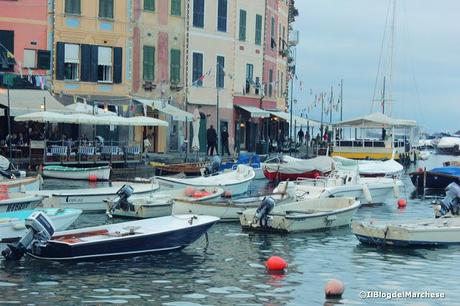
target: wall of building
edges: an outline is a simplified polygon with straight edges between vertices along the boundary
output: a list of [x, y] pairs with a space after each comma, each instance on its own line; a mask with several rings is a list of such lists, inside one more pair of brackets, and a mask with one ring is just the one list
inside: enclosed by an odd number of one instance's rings
[[285, 95], [288, 91], [288, 87], [287, 56], [287, 52], [289, 37], [289, 30], [288, 15], [289, 9], [288, 0], [280, 0], [278, 3], [278, 36], [277, 45], [278, 49], [277, 58], [277, 70], [276, 77], [278, 81], [277, 84], [276, 105], [277, 109], [284, 110], [286, 106], [286, 97]]

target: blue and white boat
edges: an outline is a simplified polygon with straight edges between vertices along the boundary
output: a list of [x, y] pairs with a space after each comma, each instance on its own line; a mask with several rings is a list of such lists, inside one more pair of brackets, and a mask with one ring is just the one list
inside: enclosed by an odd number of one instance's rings
[[28, 209], [33, 209], [39, 205], [43, 201], [43, 196], [37, 195], [30, 195], [22, 193], [12, 192], [14, 193], [8, 192], [10, 193], [0, 193], [0, 213], [18, 211]]
[[68, 209], [46, 208], [47, 209], [25, 210], [8, 212], [4, 213], [0, 213], [0, 243], [9, 242], [18, 240], [28, 232], [25, 226], [25, 220], [36, 211], [41, 211], [47, 215], [52, 221], [57, 230], [64, 230], [74, 223], [74, 222], [80, 215], [82, 211], [78, 209]]
[[241, 153], [236, 161], [227, 161], [226, 163], [222, 163], [219, 170], [222, 171], [230, 170], [234, 169], [239, 165], [246, 165], [252, 167], [255, 172], [255, 178], [253, 179], [263, 179], [265, 178], [262, 167], [261, 168], [260, 156], [257, 154]]

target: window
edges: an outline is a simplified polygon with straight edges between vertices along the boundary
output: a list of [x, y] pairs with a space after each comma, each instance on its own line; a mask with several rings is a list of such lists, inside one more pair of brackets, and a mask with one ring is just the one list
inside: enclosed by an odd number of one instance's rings
[[30, 49], [24, 49], [23, 62], [23, 67], [26, 68], [36, 68], [36, 50]]
[[280, 89], [281, 87], [280, 93], [280, 97], [283, 97], [284, 91], [284, 74], [285, 73], [281, 72], [281, 77], [280, 82], [281, 84]]
[[155, 11], [155, 0], [144, 0], [144, 10], [149, 11]]
[[218, 12], [217, 29], [218, 31], [225, 32], [227, 31], [227, 0], [218, 0]]
[[99, 0], [99, 17], [113, 19], [113, 0]]
[[181, 16], [181, 0], [171, 0], [171, 15], [176, 16]]
[[65, 0], [65, 13], [67, 14], [80, 15], [81, 13], [81, 0]]
[[176, 84], [180, 83], [181, 68], [181, 51], [178, 49], [171, 49], [170, 54], [170, 80], [171, 84]]
[[80, 62], [79, 58], [79, 52], [80, 46], [76, 44], [65, 44], [64, 47], [64, 79], [67, 80], [78, 80], [79, 78], [79, 66]]
[[222, 56], [217, 56], [216, 69], [216, 88], [224, 88], [225, 82], [225, 74], [224, 70], [225, 66], [225, 58]]
[[275, 32], [275, 19], [272, 15], [271, 20], [271, 33], [270, 31], [271, 39], [271, 49], [274, 49], [276, 47]]
[[100, 82], [112, 82], [112, 48], [108, 47], [98, 47], [98, 77], [97, 81]]
[[260, 15], [256, 15], [255, 35], [255, 44], [260, 45], [261, 45], [262, 37], [262, 16]]
[[199, 53], [193, 53], [193, 63], [192, 78], [193, 85], [201, 87], [203, 86], [203, 54]]
[[203, 28], [204, 26], [204, 0], [193, 0], [193, 26], [196, 27]]
[[144, 46], [143, 49], [143, 80], [148, 81], [154, 81], [155, 75], [154, 70], [155, 72], [155, 47], [151, 46]]
[[269, 71], [269, 80], [268, 93], [269, 97], [272, 97], [273, 91], [273, 71], [271, 68]]
[[245, 10], [240, 10], [239, 29], [239, 40], [241, 41], [245, 41], [246, 39], [246, 18], [247, 14]]
[[251, 64], [246, 64], [246, 76], [245, 89], [245, 93], [249, 93], [250, 91], [250, 87], [253, 83], [253, 76], [254, 66]]

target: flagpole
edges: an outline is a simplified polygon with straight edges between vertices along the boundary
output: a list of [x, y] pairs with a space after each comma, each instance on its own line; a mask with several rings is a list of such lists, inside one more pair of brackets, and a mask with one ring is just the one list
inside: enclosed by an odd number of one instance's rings
[[332, 124], [332, 120], [333, 104], [333, 88], [331, 85], [331, 89], [330, 104], [330, 124]]
[[341, 79], [340, 88], [341, 88], [340, 93], [340, 103], [341, 107], [340, 112], [340, 121], [343, 121], [343, 79]]

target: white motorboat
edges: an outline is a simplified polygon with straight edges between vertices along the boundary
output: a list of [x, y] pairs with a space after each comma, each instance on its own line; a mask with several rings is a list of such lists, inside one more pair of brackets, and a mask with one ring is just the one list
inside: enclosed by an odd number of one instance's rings
[[16, 211], [12, 212], [0, 213], [0, 242], [3, 243], [15, 241], [24, 236], [28, 231], [25, 226], [25, 219], [31, 215], [34, 211], [41, 211], [47, 215], [50, 218], [57, 230], [66, 230], [80, 215], [83, 211], [76, 209], [66, 209], [46, 208], [48, 209], [40, 208], [42, 209]]
[[10, 212], [28, 209], [32, 209], [36, 207], [40, 204], [43, 199], [43, 196], [37, 195], [29, 195], [22, 193], [14, 193], [8, 192], [10, 193], [4, 193], [0, 194], [0, 213], [6, 212]]
[[64, 208], [72, 208], [81, 209], [84, 213], [91, 212], [106, 212], [106, 205], [104, 201], [106, 199], [116, 196], [118, 190], [126, 184], [130, 185], [135, 190], [133, 195], [140, 196], [148, 196], [149, 194], [158, 190], [159, 186], [156, 181], [148, 182], [130, 182], [118, 181], [116, 182], [112, 182], [110, 187], [105, 187], [82, 189], [54, 190], [43, 190], [35, 192], [27, 192], [27, 194], [46, 197], [43, 201], [45, 206]]
[[430, 158], [431, 154], [431, 152], [427, 150], [422, 150], [421, 152], [420, 150], [419, 157], [417, 157], [421, 160], [428, 160]]
[[139, 196], [130, 197], [131, 190], [127, 189], [118, 193], [119, 198], [106, 200], [107, 206], [107, 213], [110, 217], [114, 216], [118, 217], [135, 218], [153, 218], [171, 215], [173, 204], [175, 199], [194, 203], [213, 200], [221, 197], [224, 192], [223, 189], [214, 187], [197, 189], [195, 188], [190, 187], [183, 189], [176, 189], [152, 193], [148, 196], [139, 197]]
[[209, 187], [219, 187], [232, 194], [235, 195], [245, 194], [248, 190], [251, 183], [255, 176], [254, 168], [244, 165], [238, 165], [235, 171], [225, 172], [215, 175], [192, 178], [162, 177], [157, 177], [161, 185], [168, 188], [179, 188], [192, 187], [196, 188]]
[[[173, 206], [173, 214], [188, 214], [209, 215], [218, 217], [223, 221], [237, 221], [239, 218], [238, 213], [246, 209], [258, 207], [265, 197], [266, 196], [257, 196], [253, 197], [249, 197], [237, 199], [227, 199], [220, 201], [202, 201], [194, 202], [183, 199], [175, 199]], [[291, 199], [287, 194], [278, 193], [269, 195], [280, 203], [283, 203]]]
[[388, 176], [399, 176], [403, 171], [403, 166], [399, 163], [393, 159], [388, 160], [384, 161], [378, 160], [360, 160], [358, 161], [337, 156], [333, 158], [337, 164], [337, 168], [351, 167], [355, 167], [358, 165], [360, 175], [369, 177]]
[[111, 168], [110, 166], [104, 166], [83, 168], [69, 167], [62, 166], [56, 165], [51, 165], [43, 167], [43, 176], [51, 178], [67, 179], [76, 180], [109, 180], [110, 176]]
[[243, 229], [263, 231], [286, 232], [311, 231], [350, 225], [353, 214], [360, 207], [360, 202], [353, 198], [342, 197], [340, 198], [312, 199], [300, 201], [295, 201], [280, 205], [275, 205], [275, 202], [268, 198], [262, 202], [258, 208], [248, 209], [240, 213], [240, 223]]
[[32, 191], [36, 191], [40, 190], [42, 183], [42, 177], [39, 175], [35, 176], [9, 179], [4, 179], [0, 180], [0, 186], [4, 185], [7, 190], [8, 188], [8, 192], [17, 192]]
[[400, 189], [404, 187], [404, 183], [400, 179], [385, 177], [361, 177], [354, 171], [336, 171], [325, 177], [319, 177], [315, 179], [299, 179], [294, 182], [281, 182], [273, 192], [278, 192], [278, 190], [287, 190], [288, 193], [300, 200], [307, 199], [337, 197], [350, 197], [357, 198], [360, 202], [369, 204], [374, 203], [383, 203], [391, 197], [397, 198], [400, 193]]
[[455, 137], [445, 136], [447, 137], [442, 137], [437, 144], [436, 148], [439, 153], [444, 154], [456, 155], [460, 155], [460, 137]]

